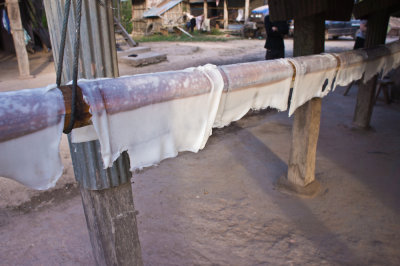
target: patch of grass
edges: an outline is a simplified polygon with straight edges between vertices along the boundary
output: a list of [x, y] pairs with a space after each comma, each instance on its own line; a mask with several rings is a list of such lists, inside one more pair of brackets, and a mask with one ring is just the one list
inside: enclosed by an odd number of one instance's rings
[[229, 40], [236, 39], [240, 39], [238, 38], [221, 36], [225, 33], [223, 33], [218, 30], [215, 31], [210, 34], [211, 33], [204, 33], [197, 31], [192, 32], [194, 33], [189, 33], [194, 37], [192, 38], [190, 37], [185, 34], [182, 33], [181, 35], [175, 34], [170, 34], [166, 36], [157, 34], [149, 36], [145, 36], [137, 38], [134, 39], [138, 41], [139, 42], [160, 42], [164, 41], [177, 42], [225, 42]]
[[223, 35], [225, 34], [218, 29], [214, 28], [212, 28], [210, 33], [208, 34], [213, 35]]

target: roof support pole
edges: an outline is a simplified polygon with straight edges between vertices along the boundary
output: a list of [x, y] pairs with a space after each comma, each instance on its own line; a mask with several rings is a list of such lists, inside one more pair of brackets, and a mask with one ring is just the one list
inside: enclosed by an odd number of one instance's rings
[[245, 0], [245, 6], [244, 15], [244, 19], [246, 22], [249, 16], [249, 4], [250, 0]]
[[224, 29], [227, 29], [228, 27], [228, 0], [223, 0], [224, 2], [224, 7], [223, 11], [224, 17]]
[[[371, 79], [365, 83], [359, 82], [356, 106], [353, 120], [353, 124], [358, 127], [363, 128], [369, 128], [373, 110], [374, 102], [374, 98], [377, 84], [378, 74]], [[373, 47], [374, 46], [385, 43], [389, 18], [389, 13], [386, 10], [371, 14], [368, 18], [368, 23], [367, 34], [365, 42], [365, 48]]]
[[[291, 149], [286, 184], [300, 193], [309, 193], [301, 190], [312, 183], [316, 184], [315, 179], [315, 171], [316, 151], [319, 133], [321, 108], [321, 98], [314, 98], [297, 109], [294, 114], [294, 119], [292, 129]], [[323, 15], [318, 14], [308, 17], [295, 19], [294, 46], [294, 56], [302, 56], [314, 54], [318, 54], [324, 51], [324, 37], [325, 27]]]
[[19, 71], [19, 78], [30, 78], [34, 77], [30, 74], [29, 60], [27, 52], [25, 43], [24, 30], [22, 25], [19, 5], [18, 0], [6, 0], [7, 8], [13, 40], [17, 58]]
[[[124, 152], [111, 168], [103, 169], [100, 151], [100, 146], [98, 140], [81, 143], [70, 143], [70, 150], [73, 163], [75, 176], [79, 183], [86, 220], [95, 260], [97, 265], [142, 265], [141, 249], [138, 236], [136, 214], [133, 203], [132, 189], [130, 181], [129, 162], [128, 155]], [[79, 78], [88, 78], [113, 77], [118, 76], [118, 69], [115, 43], [112, 4], [110, 0], [103, 1], [107, 6], [101, 6], [98, 1], [83, 0], [81, 34], [81, 49], [79, 61], [80, 69]], [[44, 0], [56, 67], [58, 58], [64, 9], [64, 1]], [[75, 16], [74, 1], [72, 1], [66, 44], [63, 71], [63, 84], [72, 78], [73, 43], [75, 39]]]
[[207, 19], [208, 17], [208, 4], [207, 0], [204, 0], [203, 4], [204, 2], [203, 7], [204, 19]]

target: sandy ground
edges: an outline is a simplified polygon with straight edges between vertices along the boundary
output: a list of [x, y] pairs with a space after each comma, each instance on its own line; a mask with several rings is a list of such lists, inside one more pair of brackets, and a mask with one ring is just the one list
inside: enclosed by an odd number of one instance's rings
[[[267, 112], [255, 113], [221, 130], [215, 130], [205, 149], [198, 153], [182, 153], [176, 158], [164, 160], [160, 165], [134, 174], [133, 187], [144, 265], [386, 265], [400, 265], [400, 174], [400, 104], [386, 105], [381, 101], [377, 102], [372, 121], [373, 129], [369, 131], [354, 130], [351, 126], [357, 89], [353, 88], [347, 97], [342, 96], [343, 88], [339, 88], [324, 99], [315, 175], [322, 186], [321, 194], [312, 199], [304, 199], [278, 192], [274, 184], [277, 178], [286, 173], [290, 148], [291, 120], [286, 113]], [[0, 265], [93, 265], [94, 262], [79, 194], [76, 187], [66, 139], [62, 139], [61, 152], [65, 168], [63, 176], [54, 189], [44, 192], [30, 190], [10, 180], [0, 178]], [[209, 63], [224, 64], [260, 60], [264, 57], [263, 40], [240, 40], [222, 43], [147, 43], [143, 45], [168, 54], [168, 62], [137, 68], [120, 65], [120, 74], [124, 75], [177, 69]], [[54, 67], [48, 54], [31, 55], [31, 69], [36, 78], [28, 80], [19, 80], [15, 57], [0, 56], [0, 91], [44, 86], [55, 81]], [[336, 51], [351, 49], [353, 41], [327, 41], [326, 51]], [[287, 55], [291, 55], [292, 41], [286, 39]]]

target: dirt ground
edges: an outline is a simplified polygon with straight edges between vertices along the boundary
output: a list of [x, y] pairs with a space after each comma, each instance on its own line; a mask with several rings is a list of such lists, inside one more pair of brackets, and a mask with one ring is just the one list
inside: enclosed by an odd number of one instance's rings
[[[316, 177], [323, 187], [319, 195], [311, 199], [300, 198], [277, 191], [275, 181], [287, 172], [292, 118], [288, 118], [286, 112], [265, 111], [251, 114], [226, 128], [214, 131], [204, 150], [196, 154], [188, 152], [134, 174], [133, 185], [134, 200], [137, 211], [139, 233], [145, 265], [400, 265], [400, 129], [400, 103], [385, 104], [380, 100], [376, 103], [372, 120], [373, 129], [366, 131], [351, 128], [357, 90], [354, 86], [347, 97], [342, 96], [344, 89], [340, 88], [323, 99], [321, 125], [316, 164]], [[65, 168], [64, 174], [55, 188], [44, 192], [33, 191], [5, 178], [0, 178], [0, 265], [93, 265], [94, 261], [79, 193], [74, 178], [66, 138], [62, 137], [61, 152]], [[265, 52], [262, 40], [237, 40], [223, 43], [147, 43], [142, 45], [168, 54], [168, 62], [137, 68], [120, 65], [120, 74], [124, 75], [171, 70], [211, 63], [216, 65], [262, 60]], [[51, 54], [31, 55], [31, 69], [35, 79], [19, 80], [15, 56], [0, 55], [0, 91], [39, 87], [54, 83], [55, 77]], [[341, 51], [353, 48], [353, 41], [340, 40], [326, 42], [326, 51]], [[292, 54], [292, 40], [285, 40], [287, 57]]]

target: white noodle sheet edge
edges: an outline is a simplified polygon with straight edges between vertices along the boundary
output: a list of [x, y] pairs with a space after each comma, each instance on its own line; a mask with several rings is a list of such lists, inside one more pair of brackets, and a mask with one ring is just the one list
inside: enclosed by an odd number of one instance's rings
[[375, 59], [369, 60], [366, 62], [364, 75], [363, 82], [364, 83], [368, 82], [371, 78], [378, 74], [383, 70], [387, 69], [386, 65], [387, 63], [388, 58], [387, 56], [383, 56]]
[[[177, 156], [178, 152], [187, 151], [196, 152], [204, 147], [212, 131], [224, 84], [222, 77], [216, 66], [211, 65], [187, 69], [182, 72], [189, 73], [196, 72], [200, 75], [205, 75], [209, 81], [210, 86], [209, 93], [154, 103], [136, 109], [109, 114], [105, 110], [99, 114], [91, 111], [93, 125], [100, 142], [104, 168], [109, 168], [124, 150], [129, 153], [131, 170], [139, 169], [157, 164], [164, 159]], [[91, 87], [86, 84], [81, 85], [85, 99], [90, 106], [95, 103], [95, 98], [99, 96], [99, 90], [103, 88]], [[161, 80], [160, 75], [146, 75], [146, 83], [150, 78], [157, 88], [163, 82], [177, 83], [173, 80]], [[133, 89], [137, 90], [144, 89], [139, 84], [132, 85], [128, 90]], [[189, 84], [189, 80], [185, 80], [182, 84]], [[127, 98], [126, 101], [134, 101], [136, 100]], [[107, 107], [107, 102], [102, 103]]]
[[337, 73], [336, 69], [337, 65], [337, 60], [333, 55], [327, 54], [323, 54], [319, 55], [315, 55], [307, 57], [301, 57], [288, 59], [294, 64], [296, 71], [295, 82], [294, 80], [293, 91], [289, 112], [290, 117], [296, 109], [313, 98], [316, 97], [322, 98], [328, 94], [334, 84], [334, 80]]
[[387, 51], [387, 55], [377, 56], [376, 59], [368, 59], [368, 57], [373, 58], [374, 52], [382, 52], [383, 47], [377, 47], [370, 50], [365, 50], [361, 49], [352, 51], [335, 54], [339, 59], [341, 64], [339, 69], [334, 87], [335, 85], [346, 86], [353, 82], [361, 79], [364, 83], [371, 79], [374, 76], [378, 74], [382, 71], [382, 76], [386, 76], [392, 69], [395, 69], [400, 66], [400, 40], [386, 45]]
[[399, 66], [400, 62], [400, 42], [398, 41], [389, 44], [385, 46], [379, 46], [366, 50], [369, 58], [366, 63], [366, 66], [363, 80], [364, 84], [376, 75], [382, 73], [381, 77], [385, 77], [391, 70]]
[[220, 67], [227, 77], [227, 81], [229, 85], [229, 91], [223, 92], [221, 101], [214, 127], [222, 127], [226, 126], [232, 122], [241, 119], [250, 110], [258, 110], [270, 107], [283, 111], [287, 110], [287, 106], [293, 74], [293, 67], [287, 60], [283, 59], [224, 66]]
[[360, 49], [360, 50], [351, 51], [338, 54], [336, 54], [340, 61], [340, 67], [336, 78], [334, 88], [336, 85], [345, 86], [349, 85], [353, 81], [359, 80], [362, 78], [365, 71], [367, 55], [365, 51]]
[[27, 128], [33, 129], [34, 133], [29, 134], [8, 140], [0, 143], [0, 176], [12, 179], [22, 184], [34, 189], [43, 190], [53, 187], [63, 172], [63, 168], [59, 153], [59, 146], [64, 123], [64, 113], [65, 115], [64, 103], [62, 94], [59, 90], [52, 87], [33, 89], [2, 93], [0, 99], [0, 125], [7, 121], [7, 124], [12, 124], [8, 119], [11, 117], [16, 120], [28, 117], [40, 117], [41, 121], [36, 121], [32, 118], [26, 125]]
[[385, 67], [383, 71], [383, 76], [387, 75], [392, 69], [395, 69], [399, 67], [400, 65], [400, 41], [396, 41], [388, 44], [386, 46], [389, 50], [391, 54], [391, 55], [386, 57], [386, 62]]

